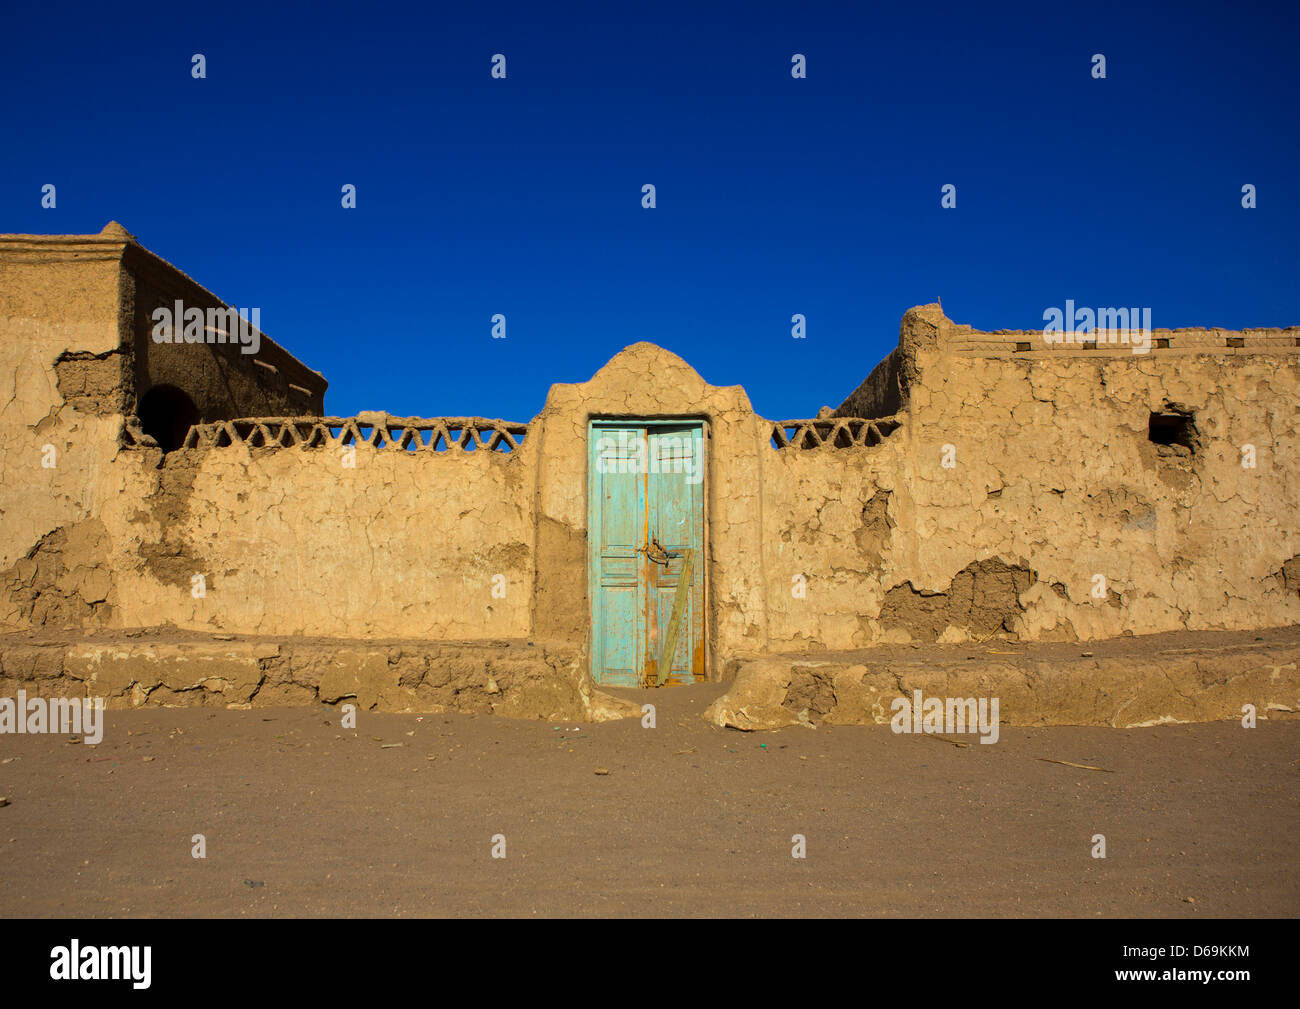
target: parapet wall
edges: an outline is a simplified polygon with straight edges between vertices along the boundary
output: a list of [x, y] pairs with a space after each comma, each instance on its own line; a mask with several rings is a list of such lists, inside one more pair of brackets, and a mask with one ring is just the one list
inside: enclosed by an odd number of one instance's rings
[[[318, 416], [324, 412], [325, 381], [260, 331], [248, 335], [257, 341], [241, 347], [227, 326], [207, 327], [206, 320], [230, 308], [218, 297], [134, 241], [126, 241], [122, 251], [123, 280], [130, 297], [129, 312], [135, 404], [151, 387], [168, 386], [184, 390], [195, 403], [200, 420], [209, 421], [255, 415]], [[169, 342], [154, 339], [156, 309], [174, 310], [177, 304], [205, 313], [204, 337], [225, 342], [186, 342], [178, 322]], [[257, 306], [244, 306], [249, 314]]]
[[1161, 359], [1190, 355], [1209, 355], [1229, 357], [1265, 354], [1289, 355], [1300, 354], [1300, 327], [1246, 329], [1237, 331], [1215, 328], [1152, 329], [1140, 341], [1127, 330], [1107, 330], [1072, 334], [1069, 340], [1049, 342], [1041, 330], [983, 332], [966, 325], [959, 325], [943, 318], [941, 339], [949, 352], [956, 355], [998, 357], [1009, 355], [1034, 359], [1036, 355], [1053, 358], [1072, 356], [1087, 357], [1123, 355]]

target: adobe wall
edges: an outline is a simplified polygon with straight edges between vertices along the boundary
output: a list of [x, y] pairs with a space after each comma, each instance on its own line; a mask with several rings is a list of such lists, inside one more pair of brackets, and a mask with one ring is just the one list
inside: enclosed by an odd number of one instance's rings
[[[909, 376], [898, 417], [871, 425], [834, 419], [812, 422], [834, 446], [803, 436], [779, 451], [771, 445], [772, 424], [755, 416], [742, 389], [709, 386], [684, 361], [647, 343], [627, 348], [587, 383], [557, 384], [516, 452], [432, 452], [357, 444], [353, 469], [340, 463], [341, 443], [279, 449], [243, 443], [162, 453], [147, 447], [117, 447], [109, 413], [98, 434], [61, 443], [91, 462], [43, 471], [51, 486], [67, 474], [70, 521], [29, 493], [22, 505], [52, 524], [7, 573], [4, 626], [160, 626], [245, 633], [470, 640], [529, 637], [586, 647], [587, 423], [597, 417], [678, 416], [708, 421], [708, 628], [714, 676], [736, 655], [860, 647], [879, 642], [986, 639], [1069, 640], [1175, 630], [1279, 626], [1300, 621], [1295, 430], [1296, 355], [1272, 335], [1267, 349], [1210, 346], [1208, 334], [1179, 334], [1196, 345], [1137, 357], [1125, 351], [1017, 350], [1038, 334], [976, 334], [927, 307], [907, 314], [894, 374]], [[1193, 455], [1172, 455], [1148, 441], [1148, 416], [1173, 404], [1194, 414], [1199, 441]], [[73, 425], [91, 422], [70, 400], [55, 411]], [[5, 547], [18, 554], [22, 528], [6, 523]], [[1241, 469], [1241, 446], [1256, 446], [1256, 469]], [[195, 574], [204, 576], [204, 596], [192, 593]]]
[[[784, 450], [765, 466], [764, 542], [772, 588], [769, 619], [772, 650], [847, 649], [882, 641], [956, 641], [1013, 635], [1026, 640], [1070, 640], [1186, 629], [1243, 629], [1300, 623], [1300, 443], [1300, 355], [1295, 330], [1154, 332], [1169, 344], [1137, 356], [1129, 349], [1045, 345], [1040, 332], [986, 334], [950, 322], [935, 305], [909, 311], [900, 334], [902, 426], [874, 449]], [[1159, 448], [1147, 438], [1150, 414], [1173, 409], [1192, 412], [1199, 442], [1191, 454]], [[801, 573], [808, 583], [804, 599], [791, 594], [790, 580]], [[1256, 468], [1242, 468], [1243, 445], [1255, 445]], [[945, 446], [952, 446], [951, 468], [944, 468]]]
[[[39, 621], [48, 607], [64, 610], [78, 623], [102, 621], [108, 618], [110, 578], [103, 564], [107, 532], [97, 515], [100, 492], [97, 479], [112, 465], [125, 406], [125, 296], [117, 251], [96, 240], [69, 240], [53, 251], [38, 243], [15, 240], [0, 253], [0, 526], [0, 619], [10, 595], [39, 580], [49, 588]], [[77, 558], [74, 564], [61, 563], [64, 553]], [[8, 613], [30, 622], [31, 607], [23, 614]]]
[[[95, 515], [110, 533], [100, 551], [111, 577], [109, 627], [165, 627], [246, 634], [470, 640], [526, 638], [587, 648], [587, 423], [595, 417], [679, 415], [708, 423], [708, 622], [715, 666], [741, 651], [762, 650], [766, 643], [766, 585], [762, 571], [760, 496], [768, 427], [755, 416], [742, 389], [709, 387], [681, 358], [646, 343], [624, 350], [588, 382], [553, 385], [543, 410], [527, 427], [514, 451], [494, 451], [467, 437], [479, 449], [436, 451], [424, 441], [408, 450], [381, 442], [402, 439], [405, 421], [377, 416], [378, 427], [355, 427], [353, 466], [343, 466], [347, 437], [339, 420], [300, 428], [317, 431], [317, 444], [276, 445], [291, 423], [269, 421], [263, 437], [249, 424], [196, 427], [193, 446], [168, 453], [141, 444], [122, 448], [96, 478]], [[20, 591], [9, 604], [8, 625], [24, 624], [16, 604], [44, 612]], [[194, 575], [203, 575], [203, 596], [194, 596]], [[478, 438], [491, 437], [491, 422], [483, 421]], [[57, 627], [65, 613], [48, 619]]]
[[674, 417], [705, 420], [708, 426], [706, 493], [707, 546], [706, 623], [712, 647], [709, 663], [714, 677], [728, 658], [741, 651], [761, 650], [766, 644], [766, 581], [763, 572], [761, 542], [762, 475], [768, 433], [740, 386], [718, 387], [707, 384], [682, 358], [644, 341], [623, 350], [586, 383], [553, 384], [542, 412], [530, 425], [530, 438], [537, 441], [542, 461], [537, 470], [537, 582], [535, 631], [539, 636], [586, 643], [589, 635], [589, 601], [587, 593], [587, 554], [588, 422], [598, 418]]
[[256, 354], [246, 354], [237, 343], [157, 342], [152, 335], [156, 324], [153, 311], [160, 307], [172, 309], [178, 300], [187, 309], [222, 310], [228, 307], [219, 298], [158, 257], [132, 242], [123, 247], [123, 275], [132, 302], [128, 307], [134, 356], [134, 385], [139, 397], [154, 386], [168, 385], [183, 389], [195, 403], [201, 421], [257, 416], [322, 416], [326, 381], [264, 335], [259, 333]]
[[[1041, 333], [982, 333], [949, 321], [935, 305], [905, 315], [898, 346], [831, 417], [775, 423], [756, 416], [741, 386], [710, 386], [682, 359], [647, 342], [628, 347], [586, 382], [552, 385], [542, 412], [527, 425], [482, 420], [304, 419], [292, 412], [323, 401], [324, 380], [268, 340], [252, 362], [231, 346], [153, 345], [143, 324], [155, 302], [201, 297], [203, 289], [110, 228], [102, 236], [0, 237], [0, 630], [32, 632], [173, 628], [196, 634], [480, 644], [487, 649], [462, 684], [475, 705], [519, 705], [503, 684], [510, 649], [536, 643], [583, 666], [590, 633], [587, 563], [588, 423], [601, 418], [681, 418], [706, 422], [706, 629], [712, 679], [752, 656], [850, 650], [887, 642], [1068, 641], [1179, 630], [1264, 628], [1300, 623], [1299, 330], [1158, 330], [1152, 351], [1044, 344]], [[289, 417], [198, 425], [184, 447], [165, 455], [130, 420], [144, 383], [177, 381], [208, 411], [272, 407]], [[1190, 447], [1153, 444], [1148, 428], [1152, 412], [1182, 413], [1195, 423]], [[396, 660], [374, 660], [375, 697], [413, 697]], [[568, 689], [544, 710], [588, 710], [590, 682]], [[277, 682], [274, 656], [257, 656], [249, 690]], [[531, 693], [547, 675], [544, 661], [510, 688]], [[293, 682], [306, 691], [334, 689], [320, 671]], [[1245, 444], [1255, 446], [1255, 468], [1241, 467]]]
[[132, 463], [122, 459], [121, 433], [151, 385], [161, 382], [178, 385], [194, 398], [202, 413], [223, 418], [248, 409], [285, 411], [322, 405], [326, 382], [264, 336], [256, 355], [240, 355], [238, 347], [200, 344], [160, 345], [151, 340], [149, 312], [164, 297], [179, 297], [194, 307], [225, 307], [217, 298], [142, 247], [119, 225], [111, 223], [98, 235], [0, 235], [0, 558], [0, 627], [121, 626], [121, 543], [132, 541], [113, 517], [124, 489], [141, 496], [148, 488], [128, 482]]
[[895, 348], [872, 370], [859, 388], [844, 401], [834, 413], [835, 417], [879, 418], [896, 416], [902, 409], [901, 368], [904, 359], [901, 348]]
[[[528, 637], [533, 566], [533, 522], [529, 503], [535, 462], [527, 444], [514, 453], [406, 451], [360, 443], [349, 460], [347, 448], [253, 448], [246, 444], [177, 450], [156, 470], [156, 448], [123, 453], [112, 473], [120, 491], [109, 495], [103, 505], [104, 522], [115, 532], [109, 558], [118, 591], [117, 624], [126, 627], [172, 624], [179, 628], [253, 634], [472, 640]], [[193, 575], [203, 574], [203, 598], [194, 598]]]

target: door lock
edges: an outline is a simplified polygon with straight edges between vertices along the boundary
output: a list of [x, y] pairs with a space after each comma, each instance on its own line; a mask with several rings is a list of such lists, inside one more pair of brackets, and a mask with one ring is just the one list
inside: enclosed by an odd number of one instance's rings
[[669, 551], [660, 544], [655, 536], [651, 536], [646, 548], [638, 548], [638, 552], [644, 552], [649, 560], [657, 565], [668, 567], [671, 559], [681, 556], [680, 552]]

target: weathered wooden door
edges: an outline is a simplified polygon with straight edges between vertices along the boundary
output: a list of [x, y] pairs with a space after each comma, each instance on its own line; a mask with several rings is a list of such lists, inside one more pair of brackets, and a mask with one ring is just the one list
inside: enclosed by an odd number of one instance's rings
[[[701, 422], [595, 421], [589, 427], [589, 588], [592, 634], [592, 674], [597, 683], [619, 686], [653, 685], [664, 679], [669, 683], [688, 683], [704, 677], [704, 430]], [[663, 649], [673, 630], [677, 638], [666, 678], [659, 675]], [[690, 576], [684, 591], [677, 592], [684, 571]]]

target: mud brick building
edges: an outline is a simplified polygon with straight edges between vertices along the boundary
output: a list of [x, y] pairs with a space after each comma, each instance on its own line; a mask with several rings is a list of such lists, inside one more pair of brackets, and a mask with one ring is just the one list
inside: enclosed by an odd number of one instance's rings
[[[1300, 624], [1300, 328], [1155, 330], [1149, 352], [1103, 343], [1048, 343], [1036, 332], [981, 332], [947, 319], [937, 304], [907, 311], [896, 348], [840, 406], [810, 419], [773, 421], [756, 416], [742, 387], [709, 385], [681, 358], [647, 342], [627, 347], [586, 382], [552, 384], [542, 412], [530, 420], [324, 416], [325, 380], [263, 334], [251, 354], [235, 342], [155, 342], [154, 310], [177, 303], [224, 311], [222, 302], [111, 223], [99, 235], [0, 237], [0, 685], [106, 696], [111, 704], [292, 704], [355, 698], [363, 706], [397, 710], [462, 709], [535, 717], [607, 718], [640, 710], [600, 688], [738, 678], [753, 705], [731, 703], [718, 721], [878, 720], [887, 672], [855, 653], [880, 646], [1089, 641], [1181, 631], [1242, 631]], [[979, 684], [1004, 693], [1003, 716], [1132, 724], [1138, 718], [1225, 717], [1246, 698], [1266, 707], [1297, 705], [1296, 655], [1271, 650], [1244, 666], [1239, 656], [1184, 672], [1190, 689], [1142, 694], [1168, 667], [1061, 672], [983, 665]], [[831, 695], [796, 712], [790, 695]]]

